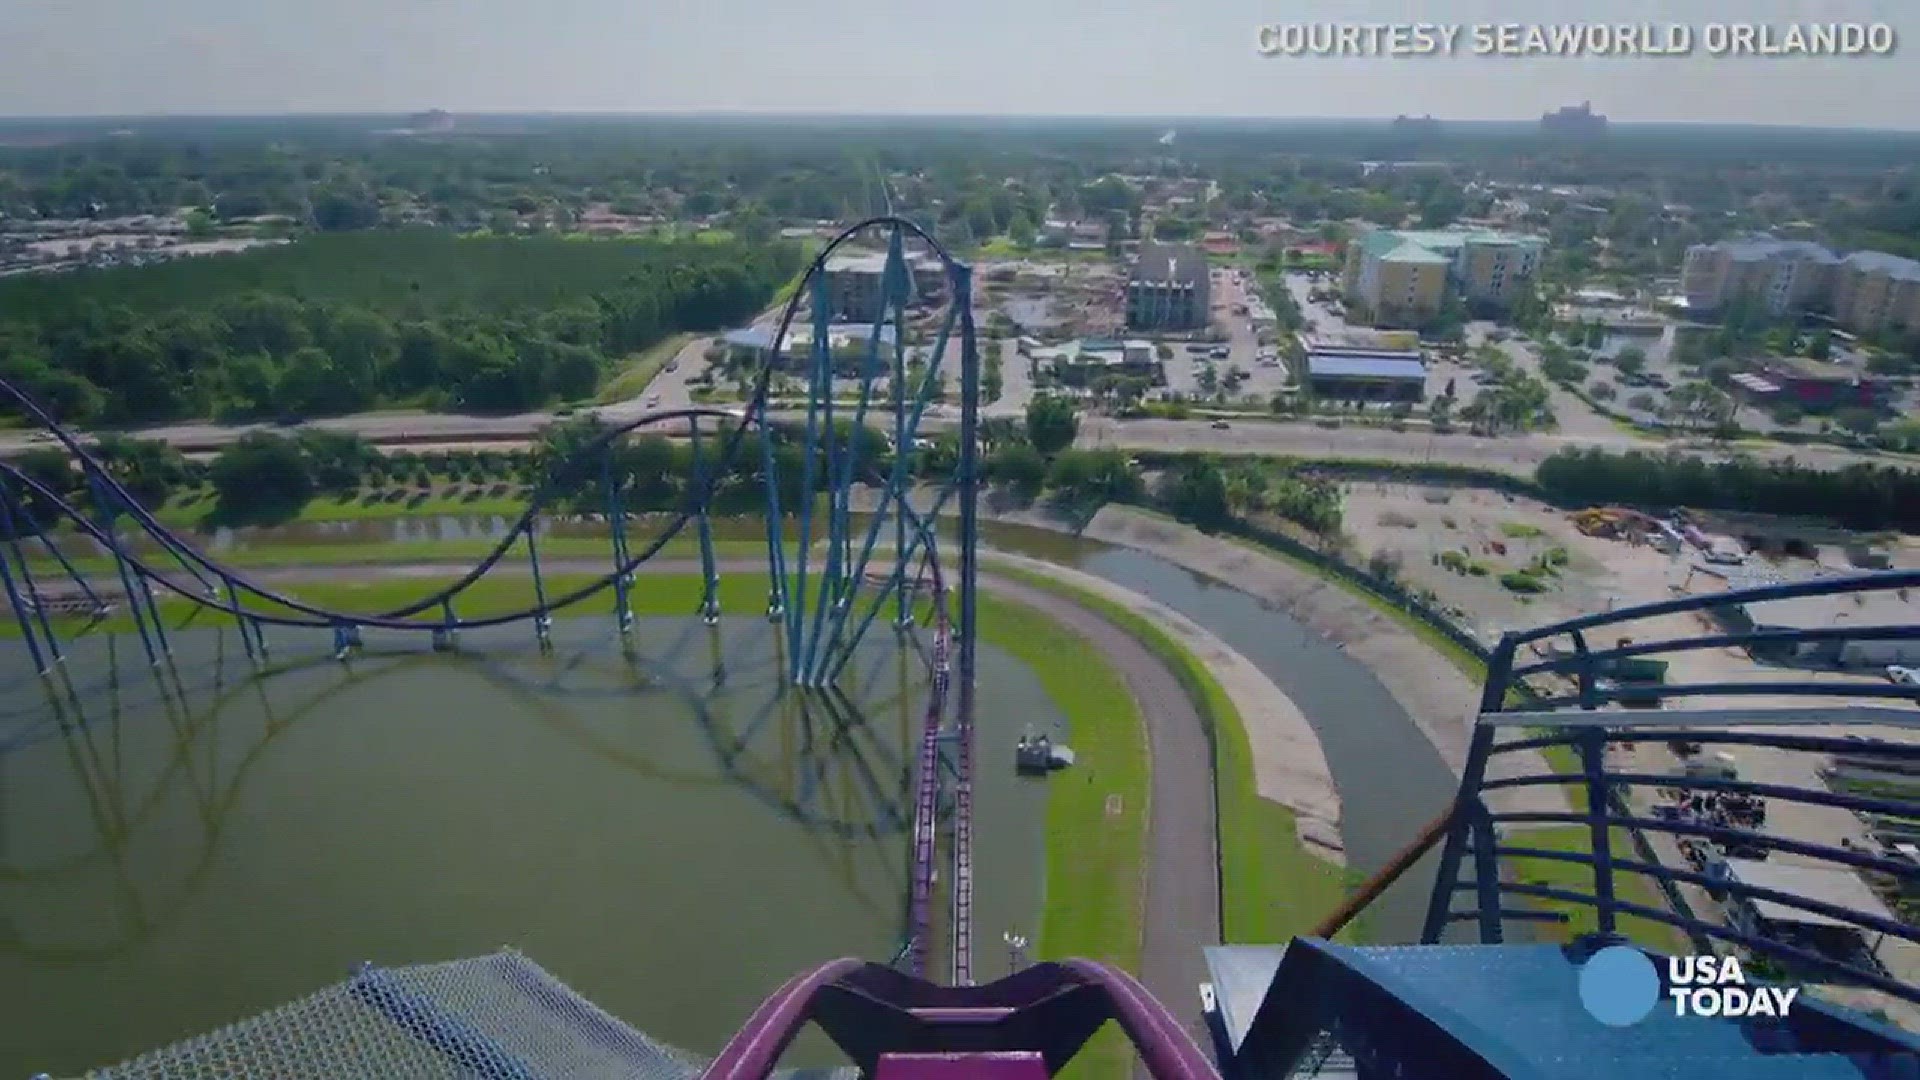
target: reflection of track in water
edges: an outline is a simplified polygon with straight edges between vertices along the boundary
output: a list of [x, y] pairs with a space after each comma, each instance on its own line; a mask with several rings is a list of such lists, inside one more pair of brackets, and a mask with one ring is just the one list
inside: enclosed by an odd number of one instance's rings
[[[75, 687], [63, 673], [40, 688], [49, 735], [14, 743], [13, 753], [54, 738], [62, 744], [96, 842], [88, 851], [20, 864], [13, 860], [7, 834], [25, 817], [11, 802], [4, 768], [0, 768], [0, 880], [9, 890], [43, 886], [62, 876], [106, 874], [106, 880], [81, 886], [111, 890], [114, 940], [89, 946], [30, 943], [11, 917], [0, 911], [0, 952], [41, 961], [98, 961], [124, 954], [179, 917], [215, 866], [224, 821], [239, 803], [245, 776], [280, 735], [345, 692], [399, 672], [433, 664], [460, 663], [515, 700], [524, 715], [610, 764], [655, 782], [701, 786], [738, 785], [803, 826], [854, 902], [884, 920], [896, 917], [905, 886], [897, 856], [884, 846], [841, 841], [890, 837], [900, 832], [900, 793], [891, 797], [870, 760], [886, 749], [884, 740], [859, 738], [865, 722], [843, 710], [824, 717], [817, 706], [794, 711], [792, 701], [820, 696], [769, 684], [773, 692], [755, 715], [736, 725], [721, 719], [717, 680], [685, 677], [674, 666], [632, 650], [604, 649], [618, 658], [627, 683], [615, 690], [573, 687], [588, 693], [665, 693], [693, 712], [720, 769], [670, 768], [649, 760], [555, 707], [552, 694], [568, 692], [569, 676], [587, 671], [604, 651], [591, 648], [539, 658], [520, 651], [492, 655], [473, 649], [458, 657], [422, 651], [362, 652], [347, 664], [325, 654], [261, 669], [248, 662], [238, 679], [229, 678], [225, 630], [216, 627], [210, 662], [180, 670], [135, 663], [135, 679], [121, 683], [115, 637], [97, 638], [106, 662], [84, 668], [101, 676]], [[169, 862], [171, 886], [137, 881], [132, 852], [142, 839], [195, 848], [195, 856]], [[135, 710], [144, 737], [166, 740], [158, 767], [130, 779], [122, 757], [129, 724], [122, 710]], [[339, 676], [290, 707], [268, 691], [289, 674], [339, 672]], [[173, 799], [185, 799], [195, 836], [154, 838], [155, 815]], [[243, 696], [255, 702], [261, 718], [240, 732], [224, 719], [228, 709]], [[529, 658], [553, 672], [546, 682], [526, 680], [513, 667]], [[763, 663], [734, 656], [732, 680], [760, 672]], [[869, 895], [875, 869], [898, 885]], [[784, 769], [768, 767], [769, 747], [783, 748]], [[765, 673], [777, 674], [785, 658], [775, 653], [764, 660]], [[898, 705], [912, 692], [903, 670]], [[837, 760], [842, 766], [835, 790], [828, 766]], [[904, 790], [908, 777], [896, 771], [892, 787]], [[681, 635], [679, 651], [692, 647], [692, 635]], [[830, 739], [817, 736], [815, 726], [832, 730]], [[0, 749], [0, 767], [13, 754]]]
[[[852, 673], [860, 701], [837, 690], [809, 690], [785, 685], [779, 677], [787, 662], [784, 631], [777, 624], [755, 623], [734, 631], [735, 650], [724, 648], [720, 629], [693, 623], [665, 653], [616, 648], [611, 640], [550, 656], [472, 654], [476, 670], [582, 745], [615, 759], [622, 752], [605, 736], [582, 726], [543, 697], [623, 698], [656, 690], [671, 690], [692, 710], [727, 778], [739, 783], [767, 805], [805, 825], [809, 832], [844, 839], [891, 837], [906, 830], [909, 775], [905, 753], [877, 731], [868, 717], [898, 717], [904, 742], [924, 686], [901, 661], [905, 649], [874, 650], [865, 671]], [[706, 637], [710, 677], [690, 676], [684, 672], [695, 634]], [[616, 670], [625, 680], [612, 686], [599, 677]], [[526, 663], [536, 665], [542, 677], [530, 677], [519, 670]], [[889, 667], [895, 686], [881, 692]]]

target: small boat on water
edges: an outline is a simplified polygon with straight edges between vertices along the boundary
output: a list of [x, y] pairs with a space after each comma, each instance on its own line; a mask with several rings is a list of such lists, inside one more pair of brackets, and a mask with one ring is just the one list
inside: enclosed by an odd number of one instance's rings
[[1028, 733], [1019, 739], [1016, 749], [1016, 770], [1023, 774], [1044, 774], [1054, 770], [1068, 767], [1074, 763], [1074, 751], [1063, 744], [1055, 744], [1048, 735]]

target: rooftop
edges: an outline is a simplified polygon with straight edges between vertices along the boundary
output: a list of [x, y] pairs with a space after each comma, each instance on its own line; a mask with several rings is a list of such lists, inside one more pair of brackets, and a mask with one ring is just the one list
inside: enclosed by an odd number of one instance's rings
[[1886, 273], [1897, 280], [1910, 281], [1920, 281], [1920, 261], [1877, 251], [1857, 251], [1848, 255], [1841, 261], [1848, 266], [1862, 271]]
[[1409, 246], [1440, 257], [1440, 261], [1448, 261], [1466, 245], [1544, 248], [1547, 242], [1543, 237], [1481, 229], [1448, 229], [1444, 230], [1375, 230], [1366, 234], [1361, 242], [1367, 255], [1399, 261], [1411, 261], [1416, 257], [1406, 250]]
[[1204, 286], [1209, 278], [1205, 255], [1199, 248], [1189, 245], [1158, 244], [1149, 242], [1142, 244], [1131, 275], [1132, 281], [1144, 283]]
[[[1899, 920], [1864, 882], [1856, 871], [1834, 867], [1797, 865], [1755, 860], [1729, 859], [1725, 861], [1734, 879], [1740, 883], [1825, 903], [1837, 908], [1894, 922]], [[1771, 922], [1855, 928], [1852, 923], [1770, 900], [1748, 901], [1758, 916]]]
[[1762, 234], [1757, 234], [1699, 246], [1700, 248], [1721, 253], [1736, 261], [1760, 261], [1775, 258], [1794, 258], [1825, 264], [1835, 263], [1839, 260], [1830, 250], [1819, 244], [1804, 240], [1785, 240]]
[[1417, 352], [1392, 351], [1368, 352], [1357, 350], [1343, 350], [1332, 352], [1315, 350], [1309, 352], [1307, 360], [1309, 376], [1321, 377], [1369, 378], [1425, 381], [1426, 366]]
[[[1911, 625], [1920, 620], [1920, 604], [1901, 598], [1897, 592], [1882, 590], [1849, 594], [1831, 594], [1762, 601], [1747, 605], [1747, 613], [1758, 625], [1791, 628], [1825, 627], [1838, 625], [1877, 626]], [[1806, 579], [1798, 576], [1772, 573], [1760, 568], [1734, 567], [1713, 567], [1710, 572], [1725, 579], [1728, 588], [1742, 588]]]

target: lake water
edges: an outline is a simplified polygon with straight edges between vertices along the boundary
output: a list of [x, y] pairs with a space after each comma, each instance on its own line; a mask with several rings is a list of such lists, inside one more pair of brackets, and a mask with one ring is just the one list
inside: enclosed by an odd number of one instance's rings
[[[84, 637], [70, 647], [71, 688], [49, 692], [11, 649], [0, 682], [0, 1075], [73, 1074], [237, 1019], [340, 980], [360, 960], [400, 965], [517, 947], [608, 1010], [671, 1044], [712, 1053], [770, 990], [799, 970], [836, 955], [891, 959], [904, 931], [911, 747], [924, 699], [924, 667], [884, 633], [870, 635], [843, 681], [844, 701], [780, 689], [775, 629], [761, 620], [727, 619], [714, 632], [688, 619], [641, 619], [632, 658], [603, 619], [557, 622], [553, 655], [539, 655], [524, 628], [463, 635], [461, 655], [369, 635], [368, 654], [343, 664], [324, 657], [325, 635], [280, 634], [274, 672], [255, 675], [234, 630], [175, 633], [175, 668], [150, 669], [133, 638]], [[1044, 788], [997, 766], [1021, 729], [1060, 718], [1029, 669], [985, 644], [978, 655], [982, 756], [976, 803], [977, 924], [982, 941], [1036, 928], [1043, 868]], [[833, 1060], [822, 1039], [797, 1045], [795, 1062]]]

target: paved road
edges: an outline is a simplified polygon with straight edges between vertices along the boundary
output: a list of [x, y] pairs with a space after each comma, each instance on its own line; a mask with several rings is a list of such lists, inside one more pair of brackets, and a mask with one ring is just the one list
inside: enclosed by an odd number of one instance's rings
[[[1596, 447], [1611, 451], [1680, 449], [1684, 453], [1716, 460], [1730, 456], [1726, 450], [1703, 443], [1684, 444], [1641, 439], [1619, 433], [1600, 435], [1537, 434], [1485, 438], [1458, 432], [1441, 436], [1420, 429], [1403, 431], [1347, 425], [1331, 429], [1312, 424], [1263, 421], [1234, 421], [1228, 430], [1214, 430], [1204, 421], [1128, 420], [1088, 417], [1081, 422], [1079, 445], [1135, 449], [1186, 450], [1228, 453], [1375, 459], [1409, 462], [1443, 461], [1528, 475], [1545, 458], [1564, 448]], [[1913, 459], [1894, 455], [1867, 455], [1835, 448], [1772, 446], [1741, 448], [1741, 452], [1765, 460], [1792, 458], [1803, 464], [1830, 470], [1862, 462], [1914, 466]]]
[[[1214, 430], [1206, 420], [1118, 420], [1088, 416], [1082, 420], [1080, 445], [1135, 449], [1184, 450], [1311, 457], [1367, 458], [1410, 462], [1445, 461], [1524, 474], [1560, 448], [1593, 446], [1613, 451], [1670, 449], [1718, 460], [1728, 453], [1712, 445], [1660, 442], [1616, 431], [1588, 434], [1531, 434], [1487, 439], [1460, 433], [1446, 435], [1345, 425], [1330, 429], [1311, 423], [1236, 420], [1228, 430]], [[443, 444], [525, 441], [556, 419], [552, 413], [482, 417], [449, 414], [381, 413], [312, 421], [300, 426], [358, 434], [375, 442]], [[270, 425], [229, 425], [190, 423], [146, 428], [132, 434], [166, 441], [189, 451], [216, 450], [251, 430], [291, 430]], [[1809, 466], [1831, 469], [1862, 462], [1914, 465], [1912, 458], [1813, 446], [1744, 447], [1742, 452], [1764, 459], [1792, 458]], [[669, 407], [666, 387], [626, 402], [583, 411], [618, 421]], [[46, 444], [28, 434], [0, 435], [0, 456]], [[935, 432], [957, 425], [958, 408], [948, 407], [925, 417], [924, 429]], [[778, 419], [802, 419], [804, 412], [775, 412]], [[661, 404], [648, 407], [646, 397], [660, 392]], [[680, 355], [698, 359], [691, 344]], [[676, 375], [690, 372], [691, 365], [684, 361]], [[677, 402], [685, 392], [684, 381], [675, 392]]]
[[[1175, 673], [1155, 654], [1126, 631], [1068, 597], [1031, 586], [1019, 580], [985, 571], [979, 576], [982, 588], [1033, 608], [1088, 640], [1124, 678], [1146, 724], [1151, 766], [1142, 958], [1139, 976], [1146, 987], [1178, 1017], [1199, 1046], [1209, 1039], [1199, 1007], [1198, 988], [1206, 977], [1203, 948], [1220, 943], [1219, 906], [1211, 754], [1201, 719]], [[368, 576], [446, 578], [448, 565], [416, 564], [385, 566], [311, 566], [247, 571], [258, 582], [282, 584], [331, 579], [365, 580]], [[601, 560], [555, 559], [542, 563], [548, 574], [602, 574], [607, 568]], [[645, 565], [645, 573], [698, 574], [700, 565], [693, 560], [667, 559]], [[722, 573], [758, 574], [766, 568], [759, 562], [725, 559], [720, 567]], [[992, 949], [984, 948], [974, 961], [983, 972], [995, 970]], [[1080, 782], [1071, 771], [1054, 782]], [[989, 752], [982, 760], [1001, 761]]]
[[982, 416], [1023, 416], [1034, 393], [1028, 358], [1019, 353], [1017, 339], [1007, 338], [999, 342], [1001, 361], [1002, 393], [997, 400], [982, 407]]

